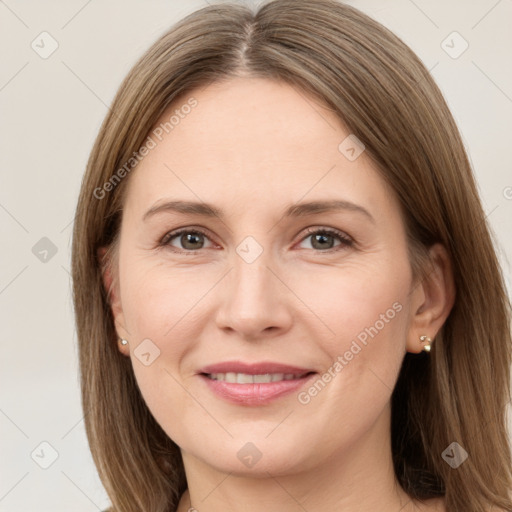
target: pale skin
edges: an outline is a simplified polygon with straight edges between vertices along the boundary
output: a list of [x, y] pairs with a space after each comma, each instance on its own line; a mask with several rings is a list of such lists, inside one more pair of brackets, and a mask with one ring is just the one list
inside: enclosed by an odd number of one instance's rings
[[[455, 294], [451, 266], [445, 250], [438, 244], [431, 248], [434, 265], [426, 280], [414, 281], [408, 256], [405, 230], [397, 199], [364, 152], [352, 162], [337, 147], [350, 134], [333, 113], [308, 96], [283, 83], [245, 77], [190, 92], [199, 104], [148, 154], [131, 175], [125, 201], [118, 257], [119, 286], [114, 287], [111, 298], [117, 332], [129, 345], [119, 345], [120, 352], [131, 359], [137, 381], [149, 409], [170, 438], [181, 448], [188, 484], [177, 511], [186, 512], [191, 506], [200, 512], [309, 511], [341, 510], [351, 512], [445, 511], [443, 498], [416, 503], [400, 488], [393, 471], [390, 432], [390, 400], [404, 354], [422, 351], [421, 334], [435, 338], [452, 308]], [[294, 392], [261, 407], [232, 404], [212, 393], [196, 373], [204, 365], [235, 359], [247, 362], [271, 361], [310, 368], [322, 375], [366, 328], [374, 325], [395, 304], [402, 306], [329, 383], [305, 405]], [[142, 220], [147, 210], [168, 200], [206, 202], [223, 211], [223, 218], [163, 210]], [[286, 209], [295, 203], [336, 199], [352, 203], [368, 212], [353, 207], [296, 217], [282, 217]], [[250, 264], [237, 253], [237, 246], [250, 235], [264, 251]], [[134, 351], [147, 338], [161, 353], [149, 366], [141, 364]], [[263, 455], [253, 467], [245, 466], [236, 454], [250, 441]], [[159, 248], [160, 239], [179, 228], [205, 231], [190, 242], [178, 235]], [[307, 228], [338, 230], [343, 237], [327, 233], [319, 243]], [[105, 274], [105, 286], [110, 286], [112, 275]]]

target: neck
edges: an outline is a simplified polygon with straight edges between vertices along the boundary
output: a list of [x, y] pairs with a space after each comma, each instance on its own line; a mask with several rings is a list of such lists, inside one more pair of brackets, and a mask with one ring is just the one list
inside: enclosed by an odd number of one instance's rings
[[397, 482], [393, 468], [390, 432], [390, 409], [386, 408], [372, 428], [350, 446], [334, 453], [320, 465], [292, 473], [280, 474], [265, 471], [255, 477], [244, 474], [224, 473], [203, 462], [187, 452], [182, 452], [187, 477], [188, 487], [181, 500], [178, 512], [186, 512], [190, 509], [200, 512], [235, 512], [242, 508], [246, 512], [276, 512], [284, 510], [288, 512], [313, 512], [329, 510], [342, 510], [348, 512], [366, 512], [373, 509], [382, 512], [407, 512], [415, 510], [415, 505]]

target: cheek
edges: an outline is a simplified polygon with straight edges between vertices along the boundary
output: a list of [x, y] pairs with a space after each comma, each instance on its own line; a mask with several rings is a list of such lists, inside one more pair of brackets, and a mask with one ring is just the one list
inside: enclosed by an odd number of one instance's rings
[[219, 276], [210, 269], [202, 271], [191, 267], [175, 267], [167, 266], [163, 263], [157, 263], [141, 260], [128, 265], [122, 288], [123, 308], [127, 322], [127, 327], [139, 337], [155, 338], [155, 342], [164, 338], [176, 338], [175, 334], [186, 327], [190, 328], [196, 310], [200, 310], [200, 301], [214, 285]]
[[190, 398], [184, 390], [193, 369], [187, 365], [188, 373], [183, 371], [182, 362], [196, 346], [208, 317], [205, 307], [208, 292], [213, 288], [220, 276], [211, 269], [201, 272], [187, 268], [171, 268], [161, 264], [150, 264], [140, 260], [126, 265], [126, 273], [122, 278], [122, 298], [124, 315], [127, 323], [126, 327], [133, 339], [131, 359], [134, 372], [138, 385], [146, 403], [158, 421], [172, 410], [172, 417], [181, 418], [191, 405]]
[[[361, 417], [360, 405], [373, 406], [380, 410], [387, 402], [396, 382], [405, 351], [405, 342], [408, 323], [408, 302], [410, 277], [407, 260], [389, 259], [388, 265], [381, 259], [377, 265], [371, 264], [340, 268], [322, 276], [316, 276], [313, 284], [304, 283], [298, 292], [308, 297], [308, 305], [316, 315], [315, 326], [322, 325], [322, 338], [317, 337], [317, 343], [326, 356], [326, 367], [317, 386], [306, 391], [302, 398], [304, 404], [316, 401], [320, 410], [327, 404], [339, 404], [336, 414], [343, 424], [351, 418]], [[369, 418], [376, 410], [371, 406], [368, 410]], [[314, 336], [313, 328], [310, 334]]]
[[315, 273], [314, 279], [304, 279], [298, 275], [293, 284], [294, 291], [315, 315], [323, 337], [333, 341], [328, 345], [336, 350], [343, 349], [347, 341], [357, 338], [362, 342], [373, 333], [372, 339], [378, 333], [386, 334], [403, 332], [407, 316], [403, 313], [410, 289], [410, 273], [406, 270], [409, 264], [405, 258], [395, 259], [374, 258], [379, 261], [355, 262], [338, 267], [331, 267], [324, 271]]

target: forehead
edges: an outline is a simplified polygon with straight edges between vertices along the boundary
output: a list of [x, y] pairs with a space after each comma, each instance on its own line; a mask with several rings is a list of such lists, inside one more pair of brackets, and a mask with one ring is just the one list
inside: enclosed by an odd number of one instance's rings
[[[161, 117], [150, 135], [156, 146], [140, 162], [130, 179], [127, 198], [142, 208], [167, 194], [191, 199], [222, 203], [232, 199], [241, 207], [257, 200], [266, 205], [270, 200], [288, 203], [297, 201], [306, 194], [309, 201], [336, 191], [352, 194], [352, 199], [363, 201], [374, 200], [379, 188], [383, 189], [384, 184], [364, 152], [355, 160], [348, 159], [339, 148], [350, 134], [336, 114], [311, 96], [283, 82], [243, 77], [209, 85], [181, 96]], [[192, 101], [195, 107], [183, 108]]]

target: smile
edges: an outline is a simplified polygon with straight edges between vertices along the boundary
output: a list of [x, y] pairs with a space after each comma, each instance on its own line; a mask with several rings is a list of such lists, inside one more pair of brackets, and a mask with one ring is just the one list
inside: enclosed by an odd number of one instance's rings
[[250, 406], [261, 406], [300, 390], [317, 372], [310, 368], [287, 364], [280, 362], [263, 361], [257, 362], [225, 361], [205, 366], [198, 370], [197, 375], [206, 385], [207, 390], [217, 398], [237, 405]]
[[224, 373], [204, 374], [209, 378], [213, 380], [226, 382], [230, 383], [247, 384], [266, 383], [284, 381], [300, 379], [308, 374], [306, 373], [301, 375], [278, 373], [269, 373], [252, 375], [252, 374], [228, 372], [229, 373]]

